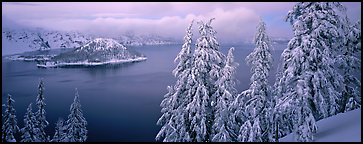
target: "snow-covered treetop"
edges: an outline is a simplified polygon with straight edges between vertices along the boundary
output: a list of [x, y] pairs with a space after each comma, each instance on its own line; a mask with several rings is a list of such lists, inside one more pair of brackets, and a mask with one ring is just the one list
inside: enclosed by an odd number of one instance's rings
[[197, 39], [195, 52], [193, 56], [194, 56], [196, 66], [202, 69], [204, 69], [201, 67], [207, 67], [208, 69], [211, 68], [210, 75], [214, 75], [214, 77], [219, 77], [217, 71], [215, 71], [225, 65], [225, 56], [223, 53], [219, 52], [219, 44], [217, 40], [216, 33], [217, 33], [213, 28], [210, 23], [216, 18], [213, 18], [209, 20], [210, 21], [205, 23], [202, 21], [198, 22], [199, 26], [199, 32], [201, 36]]
[[74, 101], [71, 106], [70, 110], [72, 111], [70, 112], [74, 112], [78, 114], [82, 114], [81, 106], [79, 97], [78, 90], [79, 89], [75, 88], [75, 96]]
[[247, 64], [249, 64], [252, 66], [251, 71], [252, 72], [263, 70], [263, 72], [266, 76], [267, 77], [268, 76], [268, 72], [270, 69], [272, 65], [272, 57], [271, 52], [272, 48], [271, 41], [269, 37], [266, 32], [266, 25], [261, 18], [260, 21], [257, 27], [257, 31], [254, 38], [255, 48], [253, 52], [246, 57]]
[[293, 7], [293, 10], [289, 11], [286, 18], [286, 21], [289, 21], [293, 26], [295, 36], [299, 36], [308, 35], [305, 41], [309, 41], [316, 39], [325, 39], [325, 43], [320, 43], [319, 45], [328, 47], [332, 47], [332, 51], [338, 49], [342, 39], [344, 31], [340, 28], [347, 24], [344, 21], [342, 14], [344, 14], [346, 10], [344, 6], [337, 2], [300, 2]]
[[[307, 14], [312, 16], [313, 12], [322, 12], [315, 15], [318, 16], [318, 17], [323, 19], [325, 18], [326, 19], [328, 17], [325, 17], [327, 13], [334, 14], [335, 11], [342, 11], [342, 12], [346, 11], [346, 8], [338, 2], [299, 2], [298, 4], [294, 5], [293, 10], [290, 10], [288, 13], [288, 17], [287, 15], [286, 20], [289, 20], [292, 25], [294, 21], [294, 19], [299, 19], [300, 15], [302, 15]], [[337, 20], [340, 18], [336, 17], [338, 18]]]
[[193, 32], [192, 34], [192, 28], [194, 20], [192, 20], [192, 21], [186, 30], [187, 33], [184, 38], [184, 43], [181, 50], [177, 56], [174, 61], [175, 62], [179, 61], [179, 63], [178, 65], [173, 71], [174, 76], [180, 75], [180, 73], [187, 69], [191, 67], [192, 59], [192, 52], [191, 48]]
[[269, 38], [266, 32], [266, 29], [265, 24], [261, 18], [260, 21], [257, 27], [257, 31], [254, 38], [255, 48], [246, 58], [246, 60], [247, 64], [251, 66], [251, 70], [252, 74], [251, 79], [251, 85], [249, 89], [250, 89], [252, 93], [250, 94], [254, 97], [255, 96], [262, 96], [261, 98], [265, 99], [265, 97], [269, 99], [267, 95], [268, 95], [269, 88], [267, 79], [269, 75], [269, 72], [272, 66], [272, 61], [273, 61], [271, 53], [272, 46]]
[[211, 25], [212, 21], [216, 19], [214, 18], [212, 18], [208, 21], [210, 22], [205, 23], [202, 21], [198, 22], [199, 25], [200, 23], [199, 30], [201, 36], [197, 41], [200, 43], [197, 43], [198, 48], [199, 47], [203, 47], [212, 48], [214, 50], [219, 50], [219, 44], [217, 40], [216, 33], [217, 33], [213, 28]]
[[[234, 81], [232, 82], [233, 88], [235, 85], [235, 80], [234, 75], [236, 72], [236, 68], [239, 64], [234, 61], [234, 58], [233, 53], [235, 49], [234, 47], [231, 47], [228, 52], [226, 59], [226, 64], [222, 70], [223, 75], [216, 81], [216, 84], [219, 85], [226, 81], [226, 80], [230, 80]], [[232, 91], [230, 92], [233, 94], [234, 94], [238, 91], [237, 90], [229, 88], [226, 88]]]

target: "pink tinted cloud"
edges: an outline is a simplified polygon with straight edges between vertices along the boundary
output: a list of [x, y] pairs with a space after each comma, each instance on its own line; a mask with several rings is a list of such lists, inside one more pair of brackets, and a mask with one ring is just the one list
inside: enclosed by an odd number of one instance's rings
[[[292, 9], [294, 3], [277, 3], [265, 2], [253, 3], [249, 2], [225, 3], [218, 3], [212, 2], [208, 3], [188, 2], [189, 3], [177, 2], [168, 3], [162, 2], [155, 2], [133, 3], [129, 2], [103, 3], [68, 3], [63, 2], [59, 3], [18, 3], [14, 4], [6, 3], [2, 3], [3, 11], [3, 15], [19, 23], [23, 23], [28, 25], [58, 30], [74, 30], [98, 34], [109, 35], [118, 35], [130, 31], [137, 33], [153, 33], [178, 39], [181, 40], [185, 33], [185, 29], [192, 19], [201, 20], [205, 21], [213, 17], [217, 19], [212, 23], [218, 33], [219, 39], [234, 41], [244, 41], [251, 40], [254, 35], [259, 16], [265, 17], [266, 16], [273, 18], [266, 20], [268, 32], [277, 37], [281, 36], [284, 37], [291, 35], [291, 28], [283, 19], [288, 10]], [[360, 6], [355, 3], [342, 3], [353, 10], [350, 14], [360, 18]], [[194, 29], [198, 29], [196, 25]], [[359, 14], [354, 12], [359, 11]]]
[[[167, 16], [157, 19], [128, 18], [101, 17], [94, 19], [58, 19], [60, 18], [31, 20], [27, 19], [20, 22], [22, 23], [26, 23], [33, 26], [38, 26], [49, 29], [76, 30], [97, 34], [106, 33], [113, 36], [120, 35], [125, 32], [132, 31], [138, 34], [152, 33], [168, 37], [173, 37], [177, 39], [181, 39], [185, 33], [185, 29], [193, 18], [197, 21], [202, 20], [205, 22], [211, 18], [216, 18], [212, 25], [213, 25], [218, 33], [218, 37], [225, 40], [240, 41], [247, 37], [251, 37], [254, 33], [254, 29], [257, 24], [259, 16], [254, 11], [243, 8], [231, 10], [225, 10], [217, 8], [213, 11], [202, 15], [189, 14], [185, 17], [177, 16]], [[102, 14], [106, 16], [110, 14]], [[193, 29], [197, 29], [196, 25]]]

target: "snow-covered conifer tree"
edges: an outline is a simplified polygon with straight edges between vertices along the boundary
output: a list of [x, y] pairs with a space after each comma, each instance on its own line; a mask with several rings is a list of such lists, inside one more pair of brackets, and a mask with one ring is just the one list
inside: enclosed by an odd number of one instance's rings
[[[252, 128], [253, 128], [249, 136], [251, 137], [244, 139], [250, 141], [272, 141], [269, 139], [270, 129], [270, 114], [272, 104], [271, 103], [271, 89], [268, 84], [268, 80], [269, 72], [271, 68], [272, 64], [272, 57], [271, 53], [272, 47], [270, 43], [270, 40], [266, 32], [265, 24], [261, 19], [259, 24], [257, 27], [257, 31], [254, 40], [256, 46], [252, 53], [249, 54], [246, 58], [247, 64], [251, 65], [251, 69], [252, 75], [250, 88], [243, 93], [248, 93], [248, 95], [243, 96], [249, 98], [241, 102], [245, 105], [242, 107], [238, 107], [237, 111], [244, 111], [245, 116], [253, 123]], [[245, 133], [239, 133], [239, 135], [246, 135]], [[249, 126], [244, 124], [243, 126]], [[240, 136], [238, 137], [244, 137]]]
[[236, 71], [236, 67], [239, 65], [234, 61], [233, 53], [234, 49], [233, 47], [228, 50], [227, 60], [226, 64], [222, 70], [222, 74], [220, 78], [215, 82], [218, 88], [214, 95], [216, 95], [216, 104], [213, 104], [215, 111], [215, 118], [214, 122], [213, 127], [212, 141], [223, 142], [228, 142], [235, 141], [235, 137], [234, 129], [236, 124], [234, 120], [235, 120], [229, 108], [231, 103], [235, 98], [237, 91], [235, 88], [235, 81], [234, 75]]
[[202, 142], [206, 142], [211, 141], [212, 131], [212, 126], [214, 122], [215, 110], [212, 104], [216, 102], [217, 95], [213, 95], [219, 87], [215, 83], [221, 75], [221, 71], [225, 65], [225, 57], [223, 53], [219, 52], [219, 44], [216, 37], [216, 31], [212, 28], [211, 23], [215, 18], [206, 23], [200, 23], [199, 30], [201, 37], [197, 39], [195, 52], [193, 56], [194, 60], [192, 65], [191, 76], [188, 82], [192, 84], [189, 91], [192, 97], [188, 103], [186, 110], [188, 114], [189, 125], [190, 135], [191, 141]]
[[8, 94], [8, 98], [6, 102], [7, 102], [6, 104], [5, 111], [3, 117], [4, 122], [2, 126], [2, 134], [3, 142], [16, 142], [16, 140], [13, 135], [19, 131], [19, 127], [17, 125], [17, 121], [16, 114], [15, 116], [16, 111], [14, 108], [14, 102], [15, 102], [10, 94]]
[[81, 106], [79, 96], [77, 88], [76, 91], [74, 101], [71, 105], [70, 110], [70, 116], [69, 114], [68, 119], [66, 122], [67, 127], [66, 125], [67, 132], [64, 141], [69, 142], [85, 142], [87, 138], [87, 134], [88, 130], [86, 128], [87, 122], [83, 115], [81, 108]]
[[345, 35], [345, 44], [341, 51], [337, 62], [339, 66], [343, 71], [344, 83], [341, 100], [339, 101], [341, 108], [338, 112], [343, 112], [355, 109], [360, 107], [361, 103], [361, 97], [360, 88], [361, 84], [358, 78], [353, 74], [360, 72], [361, 68], [361, 61], [359, 57], [361, 53], [361, 39], [360, 20], [355, 25], [351, 25], [349, 20], [346, 15], [346, 21], [347, 25], [344, 25]]
[[35, 113], [36, 123], [36, 128], [39, 128], [39, 130], [36, 137], [38, 138], [40, 142], [44, 142], [48, 141], [47, 138], [47, 136], [45, 132], [45, 129], [48, 125], [49, 124], [47, 120], [46, 119], [46, 113], [45, 109], [46, 103], [45, 105], [44, 88], [44, 84], [42, 78], [38, 87], [38, 94], [36, 98], [36, 104], [38, 108], [37, 112]]
[[185, 43], [182, 50], [179, 54], [176, 59], [180, 61], [177, 67], [173, 72], [178, 79], [176, 85], [168, 88], [169, 92], [165, 97], [161, 105], [163, 107], [162, 112], [164, 113], [157, 123], [164, 126], [162, 128], [156, 137], [156, 139], [163, 139], [163, 141], [211, 141], [212, 127], [214, 120], [214, 109], [211, 104], [217, 102], [212, 98], [218, 88], [215, 84], [221, 74], [221, 71], [225, 64], [225, 56], [219, 52], [219, 45], [216, 39], [215, 32], [211, 26], [212, 19], [207, 23], [201, 23], [199, 30], [201, 37], [197, 39], [196, 48], [192, 56], [190, 46], [192, 41], [191, 26], [187, 29], [187, 35], [185, 38]]
[[39, 139], [37, 137], [37, 133], [39, 132], [39, 128], [36, 128], [36, 121], [35, 116], [32, 110], [32, 103], [30, 103], [27, 109], [27, 111], [24, 117], [24, 127], [20, 130], [22, 133], [22, 138], [21, 142], [39, 142]]
[[64, 124], [64, 120], [61, 118], [59, 118], [56, 124], [55, 131], [55, 133], [52, 140], [50, 141], [53, 142], [62, 142], [64, 139], [66, 135], [65, 130], [66, 130]]
[[301, 69], [306, 76], [303, 78], [308, 82], [309, 92], [312, 96], [311, 106], [314, 117], [318, 120], [336, 114], [339, 109], [339, 106], [337, 102], [341, 97], [341, 87], [343, 79], [334, 68], [334, 58], [336, 57], [335, 53], [342, 47], [344, 35], [344, 32], [341, 26], [346, 24], [339, 14], [346, 9], [340, 3], [318, 2], [313, 2], [311, 3], [298, 3], [293, 10], [289, 12], [287, 19], [293, 24], [295, 36], [290, 42], [292, 47], [301, 47], [303, 51], [305, 59]]
[[187, 129], [186, 120], [187, 116], [184, 110], [186, 106], [186, 102], [191, 97], [188, 92], [188, 87], [190, 87], [190, 83], [187, 83], [191, 72], [192, 56], [191, 43], [192, 45], [192, 30], [193, 20], [188, 27], [186, 36], [184, 38], [184, 43], [181, 50], [175, 59], [175, 62], [179, 61], [178, 65], [173, 71], [174, 75], [177, 79], [176, 83], [174, 87], [168, 86], [168, 93], [164, 96], [165, 98], [161, 103], [162, 110], [161, 111], [163, 114], [159, 119], [157, 123], [159, 125], [163, 125], [156, 137], [156, 140], [162, 140], [165, 142], [190, 141], [190, 137]]
[[[281, 77], [277, 83], [276, 88], [278, 91], [277, 96], [281, 98], [277, 101], [277, 106], [285, 107], [278, 111], [284, 111], [289, 110], [294, 129], [294, 133], [298, 141], [311, 141], [313, 133], [316, 132], [315, 121], [335, 114], [339, 108], [337, 101], [341, 96], [340, 90], [342, 78], [334, 68], [334, 61], [335, 53], [341, 45], [342, 39], [341, 27], [344, 23], [338, 14], [344, 8], [340, 3], [318, 2], [302, 2], [296, 4], [288, 14], [287, 18], [292, 24], [294, 32], [294, 36], [290, 41], [287, 48], [282, 53], [282, 69]], [[289, 122], [281, 122], [282, 125]]]

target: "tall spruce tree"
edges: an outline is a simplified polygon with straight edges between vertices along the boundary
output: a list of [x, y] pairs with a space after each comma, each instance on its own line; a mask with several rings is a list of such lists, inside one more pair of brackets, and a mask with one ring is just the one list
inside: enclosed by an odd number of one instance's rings
[[156, 138], [157, 140], [170, 141], [187, 141], [194, 142], [211, 141], [212, 137], [212, 126], [214, 122], [215, 108], [211, 105], [216, 102], [218, 96], [214, 95], [219, 87], [215, 84], [221, 75], [221, 71], [225, 65], [225, 57], [219, 50], [219, 45], [215, 35], [216, 33], [211, 26], [211, 22], [215, 19], [212, 19], [206, 23], [200, 22], [199, 30], [201, 37], [197, 39], [196, 48], [193, 55], [190, 48], [192, 42], [191, 25], [187, 30], [187, 34], [183, 48], [176, 59], [180, 61], [177, 67], [173, 72], [178, 79], [176, 85], [173, 87], [168, 87], [168, 93], [164, 96], [165, 98], [161, 103], [163, 115], [159, 120], [158, 124], [163, 125]]
[[86, 128], [87, 122], [85, 118], [83, 117], [83, 113], [81, 109], [81, 106], [79, 96], [77, 88], [76, 91], [74, 101], [71, 105], [70, 109], [70, 113], [66, 122], [67, 126], [66, 125], [67, 132], [66, 136], [64, 140], [64, 141], [69, 142], [85, 142], [87, 139], [87, 134], [88, 130]]
[[16, 142], [15, 136], [13, 135], [19, 131], [19, 127], [17, 125], [16, 111], [14, 107], [14, 104], [15, 102], [10, 94], [8, 94], [8, 98], [6, 102], [5, 111], [3, 117], [4, 122], [2, 126], [2, 141], [5, 142]]
[[[272, 47], [270, 40], [266, 32], [266, 25], [261, 19], [257, 27], [257, 31], [254, 40], [256, 46], [252, 53], [249, 54], [246, 58], [247, 64], [251, 65], [251, 70], [252, 74], [250, 87], [248, 91], [249, 92], [248, 99], [245, 103], [245, 107], [243, 107], [247, 118], [252, 127], [250, 131], [249, 138], [244, 139], [253, 142], [264, 141], [270, 141], [270, 124], [271, 126], [270, 118], [271, 112], [270, 114], [272, 104], [271, 99], [271, 89], [268, 84], [268, 80], [269, 72], [272, 66], [272, 61], [273, 61], [271, 53]], [[239, 133], [239, 135], [246, 135], [246, 133]], [[242, 126], [250, 126], [246, 124]]]
[[216, 96], [215, 104], [212, 104], [214, 107], [215, 118], [213, 126], [212, 141], [223, 142], [230, 142], [236, 140], [236, 135], [234, 131], [234, 128], [236, 124], [234, 120], [235, 120], [229, 108], [231, 103], [235, 98], [237, 91], [235, 87], [236, 81], [234, 75], [236, 71], [236, 68], [238, 65], [234, 60], [233, 52], [235, 47], [231, 47], [228, 52], [226, 64], [221, 72], [222, 74], [216, 82], [218, 88], [214, 95]]
[[46, 142], [48, 141], [47, 136], [45, 132], [45, 128], [49, 125], [48, 121], [46, 119], [46, 113], [45, 109], [46, 103], [45, 105], [44, 88], [44, 84], [43, 79], [41, 79], [38, 88], [38, 94], [36, 98], [36, 104], [38, 108], [37, 112], [35, 113], [36, 121], [36, 128], [40, 129], [39, 130], [36, 137], [38, 138], [40, 142]]
[[187, 121], [187, 116], [185, 111], [186, 103], [191, 96], [188, 92], [189, 86], [190, 88], [190, 83], [188, 83], [188, 79], [190, 78], [191, 68], [193, 57], [191, 48], [192, 42], [192, 36], [193, 36], [192, 32], [193, 20], [186, 30], [186, 35], [184, 38], [184, 43], [181, 50], [175, 59], [175, 62], [179, 61], [178, 65], [173, 71], [174, 75], [177, 79], [176, 83], [174, 87], [168, 86], [168, 93], [164, 96], [165, 98], [161, 103], [162, 110], [161, 111], [163, 114], [159, 119], [157, 123], [159, 125], [163, 125], [156, 137], [156, 140], [162, 140], [166, 142], [191, 141], [186, 123]]
[[211, 23], [215, 18], [206, 23], [201, 22], [199, 28], [200, 38], [197, 39], [196, 46], [193, 57], [194, 58], [191, 71], [191, 76], [188, 82], [192, 84], [189, 90], [192, 96], [190, 100], [187, 105], [186, 109], [188, 117], [188, 123], [190, 134], [191, 141], [196, 142], [207, 142], [211, 141], [212, 137], [212, 126], [214, 122], [215, 113], [215, 109], [211, 104], [216, 102], [216, 98], [220, 96], [213, 95], [219, 87], [215, 83], [221, 75], [221, 71], [225, 64], [225, 57], [223, 53], [219, 52], [219, 44], [216, 37], [216, 32], [211, 25]]

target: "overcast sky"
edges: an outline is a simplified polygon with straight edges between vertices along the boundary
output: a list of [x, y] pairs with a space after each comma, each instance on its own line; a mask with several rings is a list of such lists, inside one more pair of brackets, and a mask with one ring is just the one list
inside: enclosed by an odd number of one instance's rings
[[[223, 3], [211, 2], [198, 2], [138, 2], [134, 3], [128, 2], [106, 2], [108, 3], [96, 2], [82, 3], [76, 2], [42, 2], [34, 3], [2, 2], [2, 26], [11, 26], [15, 23], [35, 27], [41, 27], [46, 29], [87, 32], [94, 34], [100, 34], [113, 36], [128, 32], [132, 32], [136, 34], [152, 33], [168, 37], [172, 37], [178, 40], [182, 40], [185, 34], [185, 30], [192, 19], [205, 21], [213, 17], [217, 18], [212, 25], [218, 33], [217, 37], [224, 41], [233, 42], [252, 39], [255, 33], [256, 27], [260, 17], [266, 22], [268, 33], [273, 37], [285, 37], [290, 38], [292, 35], [292, 30], [290, 24], [284, 21], [285, 16], [295, 3], [279, 2], [260, 2], [256, 3], [248, 2], [227, 2]], [[361, 18], [361, 2], [341, 3], [348, 8], [348, 16], [354, 22]], [[194, 29], [198, 29], [195, 24]]]

